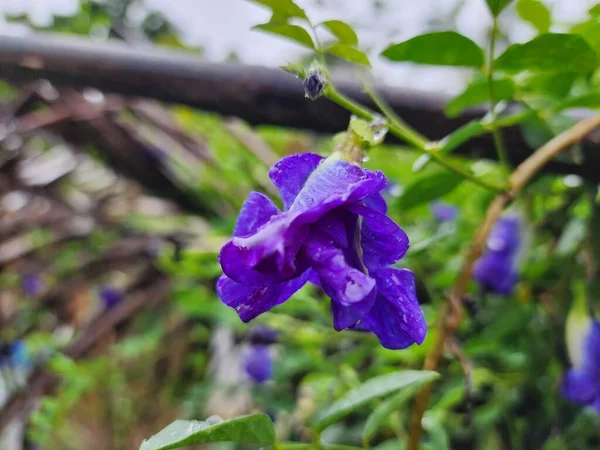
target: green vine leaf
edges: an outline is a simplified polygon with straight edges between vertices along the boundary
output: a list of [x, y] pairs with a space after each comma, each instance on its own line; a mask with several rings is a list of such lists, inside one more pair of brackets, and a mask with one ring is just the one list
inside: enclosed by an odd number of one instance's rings
[[325, 49], [325, 52], [338, 56], [348, 61], [363, 65], [370, 67], [371, 65], [368, 56], [363, 52], [349, 45], [341, 44], [335, 44], [330, 46]]
[[269, 23], [254, 26], [252, 29], [260, 30], [269, 33], [281, 36], [294, 41], [308, 48], [315, 50], [314, 42], [308, 32], [303, 28], [299, 26], [282, 23], [269, 22]]
[[539, 33], [544, 33], [548, 32], [552, 22], [550, 10], [539, 0], [519, 0], [516, 5], [517, 12], [522, 19], [535, 27]]
[[358, 38], [355, 32], [352, 27], [348, 24], [342, 21], [338, 20], [331, 20], [320, 23], [319, 25], [326, 28], [334, 35], [339, 39], [339, 43], [354, 46], [358, 45]]
[[526, 43], [511, 45], [496, 61], [495, 68], [502, 71], [511, 72], [531, 71], [536, 72], [566, 72], [587, 73], [592, 71], [598, 66], [598, 57], [592, 48], [581, 36], [570, 34], [547, 33], [541, 35]]
[[265, 414], [252, 415], [239, 417], [228, 421], [221, 421], [208, 419], [207, 421], [195, 421], [177, 420], [152, 437], [141, 444], [140, 450], [166, 450], [213, 442], [231, 442], [243, 444], [272, 445], [275, 440], [275, 430], [271, 419]]
[[401, 61], [425, 64], [447, 66], [456, 66], [480, 68], [484, 65], [484, 53], [482, 49], [470, 39], [460, 34], [453, 31], [443, 31], [420, 35], [403, 42], [389, 46], [382, 53], [383, 56], [392, 61]]

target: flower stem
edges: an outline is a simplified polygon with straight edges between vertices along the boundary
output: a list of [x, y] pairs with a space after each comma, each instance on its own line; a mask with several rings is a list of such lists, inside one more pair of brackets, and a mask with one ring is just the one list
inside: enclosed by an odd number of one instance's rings
[[488, 62], [487, 75], [490, 105], [491, 120], [489, 124], [493, 138], [494, 144], [499, 160], [508, 173], [510, 170], [510, 166], [507, 154], [499, 128], [497, 125], [497, 117], [496, 108], [497, 104], [494, 87], [493, 76], [494, 68], [495, 48], [497, 32], [497, 18], [494, 17], [490, 34], [490, 38], [488, 54]]
[[[386, 116], [389, 122], [389, 132], [410, 144], [422, 152], [427, 154], [440, 165], [462, 177], [471, 181], [487, 189], [497, 192], [504, 192], [504, 188], [491, 183], [476, 176], [468, 171], [454, 165], [433, 150], [435, 147], [420, 134], [402, 121], [394, 114], [390, 114], [390, 110], [377, 95], [371, 92], [373, 100]], [[339, 92], [330, 84], [325, 88], [324, 95], [331, 100], [358, 116], [368, 120], [374, 120], [375, 113], [350, 99]]]

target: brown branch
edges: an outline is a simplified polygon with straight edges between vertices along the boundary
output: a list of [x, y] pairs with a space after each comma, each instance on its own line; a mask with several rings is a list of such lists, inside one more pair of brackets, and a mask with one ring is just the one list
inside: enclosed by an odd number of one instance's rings
[[[600, 115], [581, 121], [548, 142], [540, 148], [515, 169], [509, 179], [511, 188], [509, 193], [497, 195], [489, 206], [483, 221], [479, 226], [462, 268], [442, 310], [438, 335], [433, 347], [425, 359], [424, 370], [438, 370], [442, 356], [444, 345], [459, 325], [462, 317], [462, 300], [467, 292], [471, 279], [474, 266], [483, 251], [492, 228], [506, 206], [531, 179], [554, 157], [571, 145], [579, 141], [600, 125]], [[428, 404], [433, 385], [429, 385], [419, 393], [415, 401], [411, 419], [407, 446], [407, 450], [418, 450], [422, 431], [422, 419]]]

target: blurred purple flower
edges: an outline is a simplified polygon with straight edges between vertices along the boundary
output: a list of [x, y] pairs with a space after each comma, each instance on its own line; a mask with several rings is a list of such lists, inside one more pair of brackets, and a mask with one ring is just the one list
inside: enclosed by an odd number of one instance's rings
[[511, 294], [517, 281], [517, 273], [516, 262], [520, 245], [520, 227], [519, 218], [512, 216], [506, 216], [500, 218], [493, 228], [487, 243], [487, 251], [476, 263], [474, 269], [473, 277], [483, 288], [500, 294], [509, 295]]
[[582, 351], [581, 361], [566, 373], [561, 385], [561, 391], [562, 395], [571, 401], [578, 404], [592, 407], [596, 412], [600, 413], [600, 322], [593, 320], [587, 333], [581, 343]]
[[376, 334], [384, 347], [395, 349], [407, 347], [415, 342], [422, 343], [426, 332], [426, 323], [417, 300], [413, 274], [408, 270], [387, 267], [401, 259], [409, 247], [408, 237], [386, 214], [387, 205], [380, 192], [387, 183], [384, 175], [345, 161], [331, 158], [325, 159], [315, 154], [299, 154], [284, 158], [271, 169], [269, 175], [281, 194], [284, 207], [283, 213], [263, 194], [252, 192], [242, 207], [234, 232], [234, 237], [225, 244], [218, 257], [224, 273], [217, 283], [217, 291], [223, 302], [236, 310], [243, 321], [247, 322], [287, 300], [310, 279], [316, 279], [330, 298], [335, 330], [351, 328], [371, 331]]
[[35, 275], [25, 275], [22, 279], [21, 286], [24, 293], [29, 296], [34, 296], [38, 294], [43, 288], [43, 281], [39, 276]]
[[252, 329], [249, 335], [249, 339], [250, 343], [255, 344], [269, 345], [274, 344], [277, 340], [277, 331], [273, 329], [263, 325], [258, 325]]
[[16, 340], [10, 343], [0, 343], [0, 367], [7, 366], [18, 369], [28, 369], [31, 367], [32, 363], [26, 348], [25, 343], [21, 340]]
[[110, 309], [120, 303], [124, 296], [122, 291], [110, 286], [105, 286], [99, 291], [99, 296], [105, 309]]
[[269, 347], [267, 345], [255, 344], [250, 347], [244, 358], [244, 370], [255, 383], [264, 383], [272, 378], [273, 366], [273, 362]]
[[429, 206], [435, 218], [440, 222], [453, 221], [457, 218], [458, 214], [458, 208], [448, 204], [437, 201], [439, 202], [434, 202]]

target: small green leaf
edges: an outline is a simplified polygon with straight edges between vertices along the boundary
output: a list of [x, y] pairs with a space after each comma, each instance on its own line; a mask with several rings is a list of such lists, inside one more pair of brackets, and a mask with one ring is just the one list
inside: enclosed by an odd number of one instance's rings
[[600, 17], [600, 4], [597, 4], [590, 8], [588, 12], [590, 16], [596, 18]]
[[[456, 117], [466, 108], [484, 103], [489, 101], [490, 97], [488, 80], [479, 80], [472, 83], [460, 94], [447, 103], [444, 110], [445, 114], [449, 117]], [[496, 101], [513, 99], [515, 95], [515, 88], [511, 79], [499, 79], [493, 81], [493, 85], [494, 96]]]
[[331, 20], [323, 22], [318, 26], [323, 26], [327, 28], [332, 34], [336, 36], [341, 44], [345, 44], [355, 46], [358, 44], [358, 38], [355, 32], [351, 26], [346, 23], [342, 21], [336, 20]]
[[281, 36], [285, 37], [313, 50], [315, 49], [312, 39], [306, 30], [299, 26], [280, 23], [269, 22], [269, 23], [254, 26], [252, 29], [256, 29]]
[[297, 5], [291, 0], [249, 0], [268, 7], [273, 11], [274, 16], [280, 19], [285, 19], [293, 17], [297, 17], [307, 19], [305, 11]]
[[555, 112], [571, 108], [584, 108], [595, 109], [600, 108], [600, 93], [593, 92], [579, 96], [573, 97], [568, 98], [561, 102], [555, 105], [551, 110]]
[[422, 371], [406, 370], [372, 378], [361, 385], [349, 391], [332, 405], [324, 412], [318, 416], [314, 427], [319, 431], [337, 422], [353, 411], [363, 406], [373, 400], [390, 394], [413, 385], [417, 383], [421, 384], [432, 381], [440, 375], [438, 373], [429, 371]]
[[376, 138], [375, 133], [373, 129], [367, 121], [358, 118], [353, 116], [350, 121], [350, 127], [353, 132], [365, 143], [371, 146], [377, 145], [379, 143]]
[[546, 33], [541, 35], [526, 43], [512, 45], [496, 60], [495, 69], [510, 72], [518, 72], [527, 70], [538, 72], [572, 72], [585, 73], [593, 71], [599, 62], [595, 52], [581, 36], [569, 34]]
[[333, 54], [349, 61], [352, 62], [368, 66], [370, 67], [370, 61], [365, 53], [349, 45], [343, 44], [335, 44], [328, 47], [324, 50], [328, 53]]
[[540, 0], [519, 0], [516, 5], [516, 9], [519, 15], [524, 21], [528, 22], [536, 28], [539, 33], [547, 33], [551, 25], [551, 12]]
[[421, 386], [430, 381], [424, 378], [421, 382], [417, 382], [409, 386], [394, 396], [378, 405], [368, 417], [363, 432], [363, 441], [370, 441], [377, 431], [389, 418], [389, 417], [393, 412], [398, 410], [416, 394]]
[[407, 186], [398, 200], [398, 207], [404, 211], [424, 203], [430, 202], [452, 191], [462, 183], [463, 178], [451, 172], [444, 171], [421, 177], [416, 180]]
[[583, 37], [596, 52], [596, 53], [600, 53], [600, 23], [592, 22], [582, 29], [579, 34]]
[[383, 56], [392, 61], [404, 61], [422, 64], [450, 66], [459, 66], [481, 68], [484, 63], [484, 54], [482, 49], [470, 39], [460, 34], [453, 31], [447, 31], [443, 32], [436, 32], [417, 36], [406, 41], [396, 44], [390, 46], [382, 52]]
[[519, 88], [523, 93], [554, 97], [558, 99], [562, 99], [568, 95], [577, 76], [577, 74], [571, 73], [535, 73], [523, 79], [519, 82]]
[[281, 69], [289, 73], [293, 74], [299, 78], [303, 79], [306, 77], [307, 71], [302, 65], [293, 63], [288, 63], [288, 64], [280, 66]]
[[486, 0], [486, 2], [490, 11], [494, 17], [496, 17], [513, 1], [511, 0]]
[[247, 444], [268, 445], [273, 444], [275, 440], [275, 430], [271, 419], [266, 414], [256, 414], [219, 422], [210, 420], [204, 421], [193, 421], [177, 420], [152, 437], [141, 444], [140, 450], [165, 450], [186, 447], [192, 445], [214, 442], [231, 442]]

